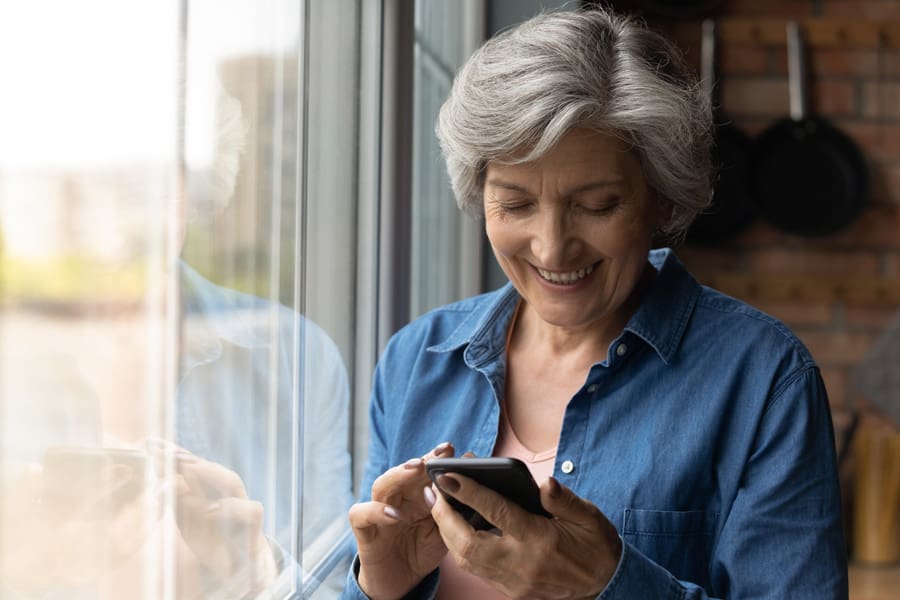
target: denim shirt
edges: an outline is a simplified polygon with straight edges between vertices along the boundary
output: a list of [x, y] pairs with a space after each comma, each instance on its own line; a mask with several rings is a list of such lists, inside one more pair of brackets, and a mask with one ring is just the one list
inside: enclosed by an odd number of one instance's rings
[[[193, 453], [231, 469], [241, 478], [249, 498], [260, 502], [264, 509], [263, 531], [275, 546], [284, 579], [299, 581], [311, 575], [298, 569], [298, 563], [314, 566], [349, 529], [346, 512], [352, 502], [350, 454], [348, 449], [349, 409], [349, 386], [345, 367], [337, 346], [320, 326], [285, 306], [213, 284], [182, 262], [179, 266], [183, 312], [182, 350], [175, 425], [177, 443]], [[290, 553], [299, 529], [302, 536], [303, 555]], [[343, 582], [343, 568], [329, 584], [337, 590]]]
[[[653, 250], [648, 258], [659, 274], [641, 305], [604, 356], [599, 356], [565, 410], [554, 470], [555, 478], [598, 506], [618, 530], [624, 550], [616, 571], [599, 599], [700, 598], [847, 598], [847, 572], [831, 416], [821, 375], [808, 351], [783, 324], [739, 301], [697, 284], [670, 250]], [[362, 499], [368, 499], [373, 479], [390, 467], [422, 455], [442, 441], [451, 441], [458, 451], [490, 456], [496, 439], [506, 371], [505, 334], [519, 296], [510, 284], [497, 291], [440, 308], [412, 322], [391, 339], [377, 367], [370, 407], [370, 446]], [[440, 578], [437, 569], [414, 590], [410, 597], [433, 597]], [[348, 579], [346, 598], [364, 598], [355, 580], [358, 558]]]

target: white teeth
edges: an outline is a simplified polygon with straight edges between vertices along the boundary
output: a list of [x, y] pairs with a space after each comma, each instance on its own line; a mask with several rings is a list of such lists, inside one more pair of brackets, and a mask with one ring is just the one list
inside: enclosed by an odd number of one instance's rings
[[537, 268], [538, 272], [542, 278], [553, 283], [567, 285], [572, 284], [585, 277], [592, 272], [594, 265], [591, 265], [576, 271], [560, 273], [561, 272], [553, 272]]

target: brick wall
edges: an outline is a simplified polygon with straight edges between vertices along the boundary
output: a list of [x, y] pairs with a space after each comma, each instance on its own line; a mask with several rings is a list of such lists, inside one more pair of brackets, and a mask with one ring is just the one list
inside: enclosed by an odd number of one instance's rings
[[[745, 300], [786, 322], [806, 343], [821, 366], [837, 418], [858, 401], [853, 384], [855, 371], [900, 305], [900, 70], [900, 0], [725, 0], [716, 12], [719, 32], [718, 47], [722, 110], [749, 134], [756, 135], [789, 113], [785, 28], [788, 19], [800, 20], [806, 40], [811, 109], [849, 135], [863, 150], [871, 169], [873, 202], [857, 221], [838, 233], [824, 237], [807, 238], [786, 234], [759, 220], [734, 238], [712, 247], [687, 243], [678, 252], [699, 279]], [[667, 31], [699, 67], [700, 18], [660, 19], [647, 15], [650, 26]], [[617, 8], [634, 9], [639, 2], [620, 2]]]

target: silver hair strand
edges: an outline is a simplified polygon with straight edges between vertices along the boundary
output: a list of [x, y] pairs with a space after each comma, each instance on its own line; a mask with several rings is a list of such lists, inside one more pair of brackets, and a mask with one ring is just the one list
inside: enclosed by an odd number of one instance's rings
[[484, 171], [488, 162], [520, 163], [539, 159], [572, 128], [585, 128], [622, 137], [638, 154], [648, 184], [660, 198], [673, 203], [672, 217], [661, 232], [662, 242], [680, 242], [696, 215], [710, 204], [711, 193], [711, 160], [712, 123], [709, 98], [703, 93], [695, 74], [687, 67], [674, 44], [632, 18], [596, 9], [542, 14], [492, 38], [470, 57], [454, 79], [451, 93], [440, 110], [436, 130], [459, 207], [474, 216], [483, 216]]

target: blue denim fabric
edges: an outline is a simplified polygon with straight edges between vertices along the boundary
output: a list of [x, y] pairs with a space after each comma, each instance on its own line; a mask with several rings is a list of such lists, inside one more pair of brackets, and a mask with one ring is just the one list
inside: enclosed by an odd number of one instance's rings
[[[618, 569], [599, 599], [703, 598], [808, 598], [818, 600], [847, 597], [847, 574], [831, 418], [822, 378], [810, 354], [783, 324], [743, 303], [696, 283], [670, 250], [656, 250], [649, 257], [659, 276], [638, 310], [604, 357], [600, 355], [566, 409], [553, 475], [600, 508], [620, 532], [625, 548]], [[373, 479], [388, 468], [425, 453], [442, 441], [453, 441], [458, 451], [490, 456], [496, 439], [505, 368], [504, 338], [518, 295], [509, 284], [498, 291], [438, 309], [409, 324], [390, 341], [377, 368], [370, 408], [371, 436], [367, 468], [361, 490], [367, 500]], [[437, 586], [434, 573], [411, 595], [430, 598]], [[364, 598], [351, 571], [344, 597]], [[575, 469], [565, 474], [559, 467], [564, 460], [573, 461]]]
[[[177, 442], [191, 452], [229, 468], [241, 478], [249, 497], [264, 506], [264, 532], [275, 545], [286, 570], [301, 558], [288, 553], [302, 523], [302, 542], [305, 549], [316, 545], [324, 551], [349, 528], [346, 513], [352, 501], [350, 457], [347, 440], [349, 424], [349, 384], [339, 348], [319, 326], [285, 306], [212, 284], [183, 262], [179, 267], [183, 313], [182, 352], [175, 424]], [[344, 568], [329, 584], [336, 594], [343, 582]], [[292, 445], [295, 432], [303, 444], [296, 450]], [[321, 557], [308, 552], [307, 561], [312, 565]]]

